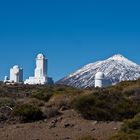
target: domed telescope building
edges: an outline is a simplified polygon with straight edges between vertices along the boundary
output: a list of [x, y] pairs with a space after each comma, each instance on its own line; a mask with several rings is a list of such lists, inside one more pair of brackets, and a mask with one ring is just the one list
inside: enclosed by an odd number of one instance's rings
[[24, 83], [25, 84], [34, 85], [38, 84], [43, 85], [48, 84], [48, 81], [51, 81], [47, 74], [47, 70], [48, 66], [47, 68], [48, 63], [48, 59], [42, 54], [41, 53], [37, 55], [36, 60], [36, 67], [34, 73], [34, 77], [29, 77], [29, 79], [26, 79]]
[[102, 72], [97, 72], [95, 75], [95, 87], [97, 87], [101, 88], [111, 86], [111, 81], [110, 80], [106, 78], [105, 74]]
[[[22, 83], [23, 81], [23, 69], [21, 68], [17, 65], [14, 65], [16, 66], [12, 66], [14, 67], [10, 69], [10, 82], [17, 83]], [[6, 81], [6, 76], [5, 79]], [[8, 77], [7, 78], [8, 80]]]
[[104, 84], [106, 83], [104, 83], [105, 77], [105, 76], [103, 72], [97, 72], [95, 76], [95, 87], [99, 87], [100, 88], [106, 86]]

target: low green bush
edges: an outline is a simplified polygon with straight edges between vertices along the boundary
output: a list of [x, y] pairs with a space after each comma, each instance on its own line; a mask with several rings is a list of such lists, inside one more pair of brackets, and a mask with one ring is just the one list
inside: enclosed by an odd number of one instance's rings
[[128, 96], [140, 95], [140, 86], [136, 85], [132, 86], [129, 87], [125, 88], [124, 87], [123, 94], [124, 94]]
[[46, 108], [43, 112], [43, 116], [46, 118], [51, 118], [56, 116], [60, 114], [58, 109], [54, 107], [50, 107], [52, 108]]
[[5, 97], [1, 97], [0, 100], [0, 107], [9, 106], [10, 107], [14, 107], [15, 105], [15, 101], [11, 98]]
[[131, 119], [124, 121], [124, 123], [121, 128], [122, 129], [118, 132], [119, 133], [108, 140], [140, 140], [140, 115], [136, 115], [133, 119]]
[[96, 92], [95, 94], [89, 95], [80, 96], [73, 101], [72, 104], [74, 109], [81, 113], [84, 118], [89, 119], [94, 119], [100, 121], [121, 121], [125, 119], [133, 118], [136, 114], [140, 112], [140, 105], [130, 99], [125, 97], [120, 93], [110, 93], [110, 91], [104, 91], [106, 92], [98, 93]]
[[140, 114], [136, 115], [133, 119], [126, 120], [122, 126], [121, 131], [126, 132], [124, 133], [128, 133], [134, 131], [139, 131], [139, 135], [140, 133]]
[[19, 103], [24, 104], [29, 104], [33, 106], [40, 107], [46, 106], [45, 105], [45, 101], [34, 98], [26, 98], [21, 101], [19, 101]]
[[110, 138], [109, 140], [139, 140], [140, 138], [138, 135], [134, 134], [130, 133], [132, 134], [122, 133], [120, 133]]
[[30, 96], [32, 97], [40, 100], [47, 101], [45, 102], [49, 101], [49, 100], [52, 96], [52, 94], [51, 93], [41, 92], [36, 92], [38, 93], [34, 93]]
[[38, 108], [34, 106], [27, 104], [19, 104], [21, 105], [16, 105], [13, 110], [12, 114], [15, 116], [20, 118], [21, 120], [26, 121], [34, 121], [39, 120], [43, 118], [43, 115], [42, 111]]

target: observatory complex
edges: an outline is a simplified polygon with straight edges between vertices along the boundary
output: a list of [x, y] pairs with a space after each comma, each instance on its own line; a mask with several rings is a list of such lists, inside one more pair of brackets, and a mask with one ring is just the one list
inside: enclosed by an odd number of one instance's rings
[[4, 83], [9, 84], [20, 83], [18, 84], [22, 83], [31, 85], [35, 85], [39, 84], [42, 85], [49, 84], [53, 84], [53, 79], [49, 77], [48, 78], [47, 72], [48, 66], [47, 68], [48, 63], [48, 59], [42, 54], [38, 54], [36, 58], [36, 67], [34, 71], [34, 75], [33, 77], [29, 77], [29, 79], [26, 79], [24, 83], [23, 80], [23, 69], [21, 68], [17, 65], [13, 66], [10, 70], [10, 78], [7, 76], [4, 77]]
[[26, 79], [24, 83], [25, 84], [34, 85], [38, 84], [43, 85], [48, 84], [52, 84], [53, 82], [52, 78], [49, 78], [47, 74], [47, 70], [48, 60], [43, 54], [38, 54], [36, 58], [36, 67], [34, 72], [34, 76], [33, 77], [29, 77], [29, 79]]

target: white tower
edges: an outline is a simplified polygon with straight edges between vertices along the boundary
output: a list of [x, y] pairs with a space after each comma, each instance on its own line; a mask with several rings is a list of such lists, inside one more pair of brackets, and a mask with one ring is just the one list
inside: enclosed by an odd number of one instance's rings
[[35, 74], [34, 74], [36, 78], [37, 78], [47, 77], [47, 60], [43, 54], [38, 54], [36, 60], [36, 65]]
[[24, 83], [27, 84], [33, 85], [40, 84], [42, 85], [47, 84], [47, 65], [48, 61], [46, 57], [42, 54], [38, 54], [36, 58], [36, 66], [34, 74], [34, 77], [29, 77], [29, 79], [26, 79]]
[[16, 66], [12, 66], [14, 67], [10, 69], [10, 81], [15, 83], [19, 83], [23, 82], [23, 69], [21, 68], [17, 65], [14, 65]]
[[103, 72], [98, 72], [97, 74], [96, 72], [95, 79], [95, 87], [97, 87], [101, 88], [105, 86], [104, 84], [105, 78], [105, 76]]

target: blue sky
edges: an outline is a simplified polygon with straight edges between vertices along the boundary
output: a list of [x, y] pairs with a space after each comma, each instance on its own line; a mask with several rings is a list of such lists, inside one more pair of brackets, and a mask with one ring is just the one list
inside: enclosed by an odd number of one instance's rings
[[102, 59], [106, 59], [114, 54], [119, 53], [140, 64], [140, 1], [138, 0], [43, 0], [26, 0], [22, 1], [16, 0], [1, 0], [0, 3], [0, 79], [3, 79], [4, 75], [9, 75], [9, 68], [15, 64], [17, 64], [24, 68], [24, 79], [33, 74], [35, 64], [34, 60], [37, 53], [42, 52], [49, 58], [49, 75], [57, 80], [68, 74], [89, 63]]

